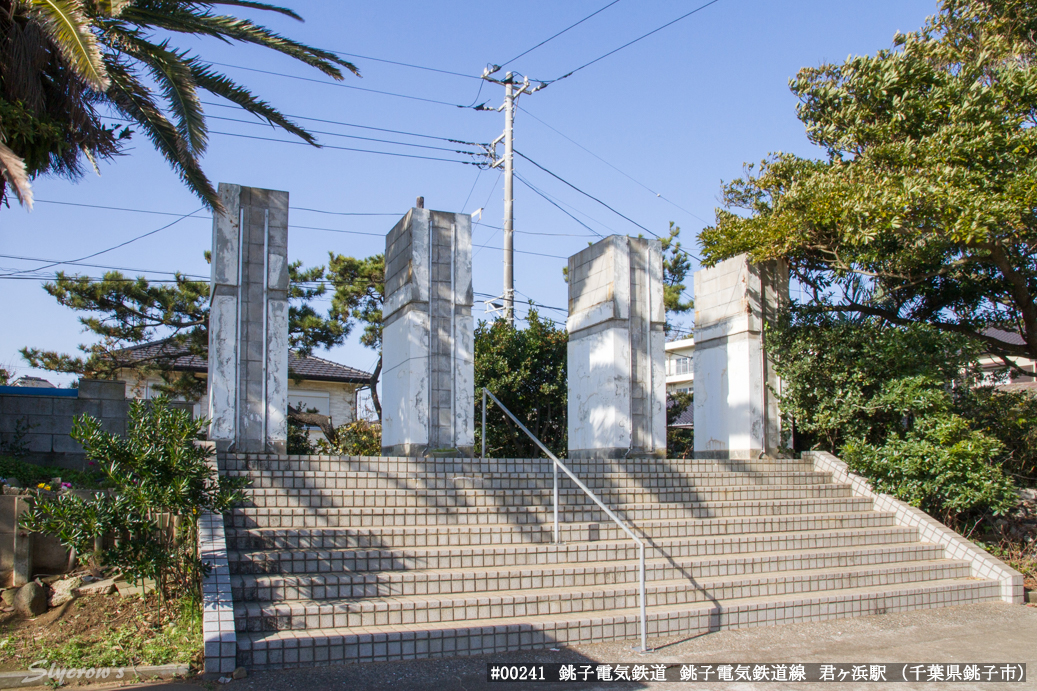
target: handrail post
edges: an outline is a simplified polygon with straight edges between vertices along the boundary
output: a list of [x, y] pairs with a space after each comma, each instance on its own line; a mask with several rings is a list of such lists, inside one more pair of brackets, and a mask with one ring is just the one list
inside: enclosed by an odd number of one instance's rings
[[558, 466], [558, 462], [553, 462], [553, 494], [554, 516], [554, 543], [559, 544], [559, 509]]
[[481, 438], [481, 458], [485, 460], [486, 456], [486, 408], [487, 404], [486, 389], [483, 387], [481, 410], [482, 417]]

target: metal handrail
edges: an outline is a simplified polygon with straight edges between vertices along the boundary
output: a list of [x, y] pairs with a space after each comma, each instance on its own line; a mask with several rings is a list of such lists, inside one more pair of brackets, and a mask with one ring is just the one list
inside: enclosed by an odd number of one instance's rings
[[625, 523], [603, 504], [596, 494], [580, 481], [572, 471], [563, 463], [534, 435], [484, 386], [482, 392], [482, 458], [485, 458], [486, 432], [486, 397], [489, 396], [516, 425], [553, 461], [554, 479], [553, 491], [554, 513], [554, 543], [559, 544], [558, 481], [558, 470], [560, 469], [618, 525], [639, 547], [639, 566], [640, 588], [639, 594], [640, 616], [641, 652], [647, 652], [645, 564], [645, 547], [643, 541], [636, 536]]

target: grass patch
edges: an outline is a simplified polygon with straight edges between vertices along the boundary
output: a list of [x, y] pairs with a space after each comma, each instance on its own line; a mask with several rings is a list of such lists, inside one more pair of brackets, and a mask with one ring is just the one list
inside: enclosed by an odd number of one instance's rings
[[83, 596], [32, 621], [10, 616], [0, 625], [0, 670], [23, 670], [46, 659], [46, 666], [54, 665], [67, 668], [120, 667], [200, 663], [203, 652], [201, 607], [186, 600], [168, 603], [160, 614], [156, 596], [149, 595], [146, 601], [138, 597], [123, 598], [117, 595]]

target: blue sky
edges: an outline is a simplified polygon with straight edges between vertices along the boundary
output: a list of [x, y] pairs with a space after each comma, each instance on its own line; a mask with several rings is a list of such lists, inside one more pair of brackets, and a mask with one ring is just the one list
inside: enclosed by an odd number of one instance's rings
[[[518, 102], [515, 147], [531, 159], [656, 233], [664, 233], [672, 220], [681, 227], [684, 246], [696, 254], [695, 234], [713, 219], [721, 184], [741, 175], [743, 165], [780, 150], [817, 156], [805, 138], [787, 82], [798, 69], [890, 47], [894, 32], [914, 30], [939, 8], [934, 0], [800, 0], [782, 3], [759, 0], [723, 0]], [[344, 86], [411, 96], [406, 98], [335, 86], [318, 72], [272, 52], [211, 41], [173, 40], [224, 66], [226, 73], [290, 115], [475, 142], [490, 142], [502, 132], [503, 114], [455, 107], [479, 102], [500, 105], [504, 88], [474, 80], [488, 63], [501, 64], [607, 4], [609, 0], [566, 0], [562, 2], [327, 2], [286, 0], [307, 22], [259, 13], [247, 15], [295, 39], [327, 49], [459, 73], [445, 74], [356, 57], [363, 78], [347, 75]], [[0, 209], [0, 274], [40, 269], [23, 280], [0, 279], [0, 366], [66, 383], [69, 378], [31, 371], [17, 353], [23, 345], [72, 352], [84, 338], [75, 315], [42, 291], [43, 278], [58, 268], [99, 277], [104, 267], [43, 266], [104, 250], [199, 211], [159, 232], [88, 260], [92, 264], [133, 269], [128, 274], [167, 279], [173, 270], [207, 277], [203, 253], [212, 241], [209, 216], [140, 134], [125, 155], [75, 183], [49, 177], [35, 181], [36, 210]], [[364, 257], [384, 250], [384, 235], [420, 194], [430, 209], [468, 213], [485, 206], [475, 237], [475, 316], [482, 315], [481, 297], [501, 294], [501, 231], [503, 186], [498, 173], [458, 163], [311, 147], [231, 136], [236, 133], [283, 140], [292, 138], [267, 126], [213, 119], [211, 143], [202, 164], [212, 180], [290, 191], [289, 255], [309, 265], [325, 263], [329, 251]], [[525, 186], [516, 181], [516, 287], [519, 299], [559, 308], [566, 306], [565, 258], [598, 238]], [[699, 6], [703, 1], [620, 2], [506, 67], [533, 79], [552, 80]], [[644, 231], [519, 158], [516, 172], [601, 235]], [[328, 145], [460, 160], [468, 157], [445, 151], [319, 134]], [[448, 142], [300, 119], [311, 130], [451, 148]], [[319, 355], [363, 369], [372, 369], [377, 354], [357, 344], [355, 336], [345, 345]], [[209, 106], [210, 115], [249, 121], [242, 111]], [[174, 215], [109, 210], [67, 204], [116, 207]], [[543, 314], [564, 321], [564, 312], [544, 309]], [[286, 78], [254, 70], [289, 74], [317, 81]], [[321, 212], [388, 215], [349, 216]]]

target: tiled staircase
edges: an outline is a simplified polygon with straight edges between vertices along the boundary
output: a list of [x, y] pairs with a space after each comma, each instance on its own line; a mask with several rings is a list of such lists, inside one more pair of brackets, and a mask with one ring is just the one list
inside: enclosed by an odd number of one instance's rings
[[[243, 456], [221, 457], [222, 471], [251, 477], [250, 501], [225, 517], [239, 664], [262, 668], [484, 653], [639, 637], [637, 546], [563, 475], [560, 482], [561, 544], [553, 544], [551, 464], [546, 460], [481, 460]], [[870, 499], [858, 497], [805, 461], [628, 460], [569, 462], [573, 471], [646, 540], [649, 639], [693, 635], [722, 628], [779, 624], [1000, 599], [999, 582], [970, 577], [969, 561], [947, 559], [941, 546], [920, 542], [916, 529], [896, 526], [893, 513], [874, 511]]]

